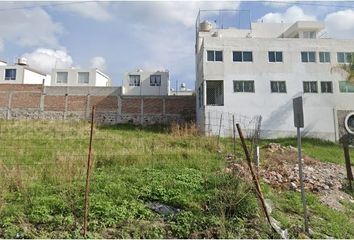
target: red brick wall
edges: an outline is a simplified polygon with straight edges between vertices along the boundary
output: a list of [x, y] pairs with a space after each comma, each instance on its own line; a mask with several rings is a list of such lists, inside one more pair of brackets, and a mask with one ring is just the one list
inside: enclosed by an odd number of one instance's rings
[[190, 97], [186, 97], [184, 98], [167, 98], [165, 101], [165, 108], [166, 114], [181, 114], [185, 112], [195, 112], [195, 102], [194, 98]]
[[41, 93], [35, 93], [21, 92], [17, 92], [12, 94], [12, 98], [11, 105], [12, 108], [39, 108], [40, 106]]
[[122, 98], [122, 114], [126, 114], [124, 113], [131, 114], [140, 114], [141, 112], [141, 99], [139, 98]]
[[163, 100], [160, 98], [144, 98], [143, 101], [143, 108], [144, 114], [162, 114], [163, 112]]
[[87, 96], [68, 96], [68, 101], [67, 110], [70, 111], [80, 111], [85, 112], [86, 110], [87, 100]]
[[65, 111], [65, 96], [45, 96], [44, 101], [44, 110], [47, 111]]
[[108, 111], [117, 111], [118, 107], [118, 101], [116, 96], [91, 96], [90, 99], [90, 109], [94, 106], [96, 106], [96, 110], [101, 111], [103, 110]]
[[33, 84], [0, 84], [0, 91], [36, 91], [41, 92], [42, 90], [42, 85]]
[[0, 93], [0, 107], [7, 107], [8, 105], [8, 101], [9, 93]]

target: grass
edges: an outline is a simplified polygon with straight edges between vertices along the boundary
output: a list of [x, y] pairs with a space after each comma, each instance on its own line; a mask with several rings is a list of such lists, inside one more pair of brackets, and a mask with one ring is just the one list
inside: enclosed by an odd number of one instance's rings
[[[218, 146], [216, 138], [198, 136], [195, 126], [158, 126], [142, 127], [131, 125], [118, 125], [116, 126], [99, 126], [95, 128], [93, 143], [94, 166], [92, 176], [90, 196], [89, 237], [94, 238], [265, 238], [280, 237], [271, 233], [263, 218], [250, 184], [234, 175], [223, 171], [227, 164], [225, 156], [234, 151], [230, 139], [221, 139]], [[90, 124], [81, 122], [0, 121], [0, 238], [82, 238], [83, 202]], [[311, 207], [316, 220], [311, 220], [316, 232], [336, 237], [354, 236], [349, 226], [352, 220], [353, 207], [349, 204], [346, 213], [337, 213], [320, 204], [314, 195]], [[273, 214], [286, 227], [299, 226], [300, 222], [299, 196], [293, 192], [279, 193], [265, 184], [266, 196], [273, 200], [277, 208]], [[332, 157], [321, 152], [329, 150], [334, 157], [341, 158], [341, 150], [338, 145], [304, 139], [305, 154], [312, 153], [314, 157], [326, 161], [333, 161]], [[160, 214], [148, 207], [152, 203], [164, 204], [176, 210], [173, 214]], [[345, 223], [343, 232], [338, 231], [336, 227], [341, 221]], [[243, 157], [239, 142], [237, 142], [237, 157]], [[294, 139], [281, 139], [282, 144], [292, 144]], [[292, 237], [298, 237], [296, 230], [291, 230]], [[332, 215], [336, 216], [333, 221], [326, 218]], [[264, 145], [270, 141], [261, 141]], [[318, 149], [312, 151], [312, 146]]]

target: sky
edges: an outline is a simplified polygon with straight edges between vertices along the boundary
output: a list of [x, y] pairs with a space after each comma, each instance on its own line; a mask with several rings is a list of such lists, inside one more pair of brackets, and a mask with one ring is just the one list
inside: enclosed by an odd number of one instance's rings
[[[249, 18], [253, 22], [285, 22], [290, 23], [300, 20], [317, 20], [325, 22], [326, 26], [325, 32], [328, 36], [338, 38], [354, 38], [354, 2], [333, 2], [317, 1], [313, 2], [249, 1], [245, 2], [235, 1], [132, 1], [120, 1], [108, 2], [104, 1], [58, 2], [15, 2], [0, 2], [0, 59], [6, 61], [10, 64], [15, 62], [18, 57], [25, 57], [31, 67], [50, 73], [52, 68], [76, 67], [81, 68], [97, 67], [110, 76], [114, 86], [120, 86], [125, 72], [138, 69], [149, 70], [170, 70], [171, 85], [175, 86], [176, 81], [186, 83], [188, 88], [194, 89], [195, 73], [195, 59], [194, 55], [195, 35], [195, 23], [199, 9], [217, 10], [222, 9], [228, 9], [247, 10], [234, 21], [236, 25], [239, 18], [244, 24]], [[206, 16], [213, 20], [218, 21], [219, 17], [213, 14]]]

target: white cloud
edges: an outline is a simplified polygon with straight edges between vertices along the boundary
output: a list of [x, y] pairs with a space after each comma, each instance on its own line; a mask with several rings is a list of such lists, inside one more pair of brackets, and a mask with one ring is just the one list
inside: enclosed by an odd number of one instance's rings
[[76, 13], [85, 18], [93, 19], [99, 21], [104, 21], [111, 20], [113, 17], [109, 11], [108, 10], [109, 6], [110, 8], [110, 3], [108, 2], [74, 2], [76, 3], [61, 6], [60, 9]]
[[332, 36], [340, 38], [354, 38], [354, 10], [348, 9], [347, 10], [339, 11], [328, 14], [325, 18], [326, 30], [327, 28], [328, 33]]
[[51, 73], [52, 69], [56, 67], [57, 68], [65, 68], [70, 67], [73, 63], [73, 61], [71, 57], [66, 51], [67, 50], [56, 50], [44, 48], [39, 48], [34, 51], [30, 53], [26, 53], [21, 56], [25, 57], [28, 61], [29, 66], [42, 71], [46, 73]]
[[256, 21], [261, 21], [269, 23], [282, 23], [280, 22], [288, 23], [292, 23], [301, 20], [316, 20], [316, 16], [310, 15], [306, 15], [302, 9], [296, 6], [293, 6], [289, 8], [283, 13], [274, 13], [272, 12], [265, 15]]
[[106, 69], [106, 62], [105, 58], [104, 58], [100, 56], [95, 56], [97, 57], [93, 57], [90, 61], [91, 65], [92, 68], [96, 68], [103, 71]]
[[[112, 7], [119, 13], [116, 17], [123, 20], [128, 23], [144, 24], [142, 25], [151, 24], [159, 25], [163, 23], [181, 24], [186, 27], [194, 27], [199, 9], [203, 10], [236, 9], [240, 6], [240, 2], [226, 1], [178, 1], [167, 1], [157, 2], [151, 1], [153, 2], [116, 2], [112, 3]], [[121, 9], [125, 9], [123, 13]]]
[[[57, 47], [59, 46], [57, 36], [59, 34], [63, 32], [62, 26], [58, 23], [54, 22], [48, 14], [47, 12], [40, 8], [32, 8], [30, 9], [19, 9], [8, 11], [2, 11], [0, 15], [0, 43], [0, 47], [6, 44], [6, 41], [10, 41], [23, 46], [42, 46]], [[11, 7], [18, 6], [11, 4], [6, 4], [6, 6]], [[3, 4], [0, 6], [4, 6]]]

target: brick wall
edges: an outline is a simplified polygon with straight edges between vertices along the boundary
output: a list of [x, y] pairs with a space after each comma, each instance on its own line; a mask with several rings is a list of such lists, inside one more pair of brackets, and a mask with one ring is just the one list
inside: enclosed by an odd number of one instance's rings
[[[35, 110], [37, 118], [39, 114], [54, 119], [61, 117], [66, 118], [67, 115], [74, 116], [78, 118], [88, 118], [90, 115], [90, 109], [95, 105], [97, 114], [103, 123], [109, 123], [132, 122], [144, 124], [155, 123], [168, 123], [172, 121], [195, 120], [195, 96], [152, 96], [148, 97], [132, 96], [121, 96], [120, 92], [113, 89], [105, 89], [101, 88], [93, 89], [82, 89], [79, 87], [68, 93], [65, 86], [61, 88], [55, 87], [44, 87], [40, 85], [4, 84], [0, 84], [0, 116], [7, 116], [8, 119], [15, 118], [20, 116], [31, 117]], [[10, 102], [10, 109], [7, 108]]]

